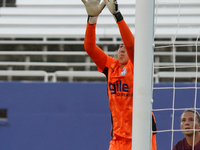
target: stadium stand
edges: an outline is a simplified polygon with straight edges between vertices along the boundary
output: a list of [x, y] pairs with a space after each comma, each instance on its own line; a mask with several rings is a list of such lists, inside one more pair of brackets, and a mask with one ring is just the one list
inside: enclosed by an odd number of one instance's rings
[[[83, 45], [87, 15], [84, 6], [80, 0], [68, 1], [64, 0], [16, 0], [15, 7], [1, 7], [0, 10], [0, 71], [0, 80], [7, 80], [11, 81], [15, 80], [52, 81], [102, 81], [106, 80], [97, 70], [95, 65], [85, 52]], [[180, 72], [194, 72], [196, 66], [195, 59], [197, 54], [199, 58], [199, 53], [195, 53], [195, 48], [199, 41], [196, 41], [200, 28], [200, 1], [196, 0], [180, 0], [181, 4], [176, 0], [170, 1], [160, 0], [155, 6], [159, 6], [155, 13], [155, 46], [154, 59], [155, 73], [154, 77], [157, 82], [168, 81], [169, 77], [173, 78], [172, 70], [174, 62]], [[98, 19], [97, 35], [96, 40], [98, 45], [108, 54], [113, 56], [121, 41], [117, 25], [106, 7]], [[123, 14], [125, 19], [133, 33], [135, 33], [135, 0], [119, 0], [120, 10]], [[191, 81], [194, 76], [190, 76], [190, 73], [184, 75], [187, 79], [180, 77], [180, 81]], [[32, 78], [25, 77], [28, 71], [33, 71], [38, 72], [38, 75], [33, 74]], [[44, 71], [47, 77], [41, 78], [40, 73], [42, 76]], [[188, 69], [182, 69], [184, 66], [188, 66]], [[21, 71], [17, 74], [15, 71]], [[172, 57], [175, 53], [176, 57]], [[90, 76], [90, 73], [95, 76]], [[186, 44], [190, 46], [185, 47]], [[7, 70], [8, 74], [5, 73]]]

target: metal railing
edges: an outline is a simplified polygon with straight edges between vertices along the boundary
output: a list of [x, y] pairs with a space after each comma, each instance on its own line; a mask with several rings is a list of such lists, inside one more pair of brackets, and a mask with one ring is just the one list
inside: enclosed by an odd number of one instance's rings
[[[0, 70], [0, 76], [13, 77], [43, 77], [43, 82], [57, 82], [59, 77], [62, 77], [67, 79], [69, 79], [65, 81], [73, 82], [73, 78], [75, 77], [82, 78], [94, 78], [98, 79], [95, 81], [99, 81], [99, 79], [104, 79], [106, 78], [104, 74], [97, 71], [57, 71], [53, 73], [48, 73], [44, 71], [37, 71], [39, 70], [32, 71], [28, 71], [20, 70], [22, 71], [10, 70]], [[162, 79], [165, 78], [169, 78], [173, 80], [174, 78], [179, 79], [186, 78], [191, 79], [192, 77], [195, 81], [196, 78], [200, 79], [200, 73], [198, 72], [185, 72], [181, 71], [183, 72], [159, 72], [155, 74], [154, 74], [153, 78], [154, 76], [155, 83], [159, 83], [161, 78]], [[38, 80], [33, 80], [36, 81]]]

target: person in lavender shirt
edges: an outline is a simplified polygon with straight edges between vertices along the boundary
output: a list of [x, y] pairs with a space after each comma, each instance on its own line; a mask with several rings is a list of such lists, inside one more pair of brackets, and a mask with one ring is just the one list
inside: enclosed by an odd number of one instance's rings
[[[181, 119], [181, 123], [180, 124], [182, 131], [185, 136], [185, 137], [176, 144], [173, 148], [173, 150], [200, 150], [200, 116], [198, 112], [197, 111], [188, 109], [183, 112], [180, 119]], [[194, 129], [196, 130], [193, 130]]]

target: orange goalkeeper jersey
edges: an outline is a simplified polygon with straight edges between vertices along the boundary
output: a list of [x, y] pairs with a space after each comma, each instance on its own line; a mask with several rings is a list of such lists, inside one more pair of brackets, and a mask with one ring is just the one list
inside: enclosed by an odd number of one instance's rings
[[111, 112], [112, 120], [112, 139], [118, 139], [122, 138], [127, 139], [132, 139], [132, 113], [133, 91], [133, 69], [134, 47], [134, 37], [131, 32], [124, 20], [122, 20], [117, 23], [119, 27], [120, 32], [129, 57], [128, 63], [122, 68], [120, 68], [120, 64], [117, 59], [115, 59], [105, 54], [96, 44], [96, 34], [95, 32], [96, 24], [90, 25], [92, 24], [87, 23], [87, 27], [86, 29], [84, 45], [85, 49], [88, 54], [98, 67], [99, 71], [104, 73], [107, 78], [107, 88], [108, 92], [109, 104]]
[[128, 63], [123, 67], [125, 68], [120, 68], [120, 64], [119, 64], [118, 60], [114, 60], [109, 58], [108, 59], [104, 72], [107, 76], [108, 80], [108, 92], [109, 102], [112, 118], [112, 133], [113, 139], [122, 138], [127, 138], [131, 139], [132, 137], [132, 112], [133, 92], [133, 65], [129, 60]]
[[120, 68], [120, 64], [117, 59], [115, 59], [107, 55], [96, 45], [95, 40], [96, 35], [95, 32], [96, 24], [90, 25], [92, 24], [87, 23], [84, 46], [86, 51], [91, 58], [96, 64], [98, 67], [99, 71], [104, 73], [107, 77], [107, 84], [109, 103], [110, 108], [112, 117], [112, 135], [113, 139], [121, 138], [125, 138], [132, 139], [132, 116], [133, 82], [133, 58], [134, 42], [134, 38], [132, 34], [124, 20], [117, 23], [118, 24], [122, 37], [125, 46], [130, 59], [124, 68]]

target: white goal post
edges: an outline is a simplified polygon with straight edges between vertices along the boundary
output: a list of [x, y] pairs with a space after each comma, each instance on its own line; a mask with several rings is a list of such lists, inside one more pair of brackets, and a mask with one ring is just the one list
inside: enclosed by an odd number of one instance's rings
[[133, 113], [132, 136], [132, 150], [151, 150], [151, 121], [152, 117], [151, 110], [152, 106], [151, 102], [152, 96], [153, 72], [153, 57], [154, 25], [154, 7], [155, 3], [154, 0], [136, 0], [136, 8], [135, 31], [135, 45], [134, 64], [134, 68], [133, 103]]

